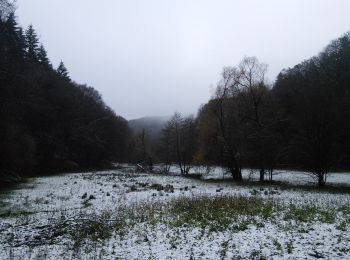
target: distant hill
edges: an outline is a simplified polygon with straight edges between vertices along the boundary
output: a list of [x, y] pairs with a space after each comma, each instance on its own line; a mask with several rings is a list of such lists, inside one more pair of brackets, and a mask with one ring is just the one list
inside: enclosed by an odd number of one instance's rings
[[162, 128], [163, 128], [166, 123], [170, 118], [170, 116], [151, 116], [149, 117], [143, 117], [138, 119], [134, 119], [129, 121], [129, 126], [133, 131], [135, 134], [139, 133], [144, 129], [146, 129], [147, 133], [152, 138], [150, 139], [154, 139], [160, 136]]

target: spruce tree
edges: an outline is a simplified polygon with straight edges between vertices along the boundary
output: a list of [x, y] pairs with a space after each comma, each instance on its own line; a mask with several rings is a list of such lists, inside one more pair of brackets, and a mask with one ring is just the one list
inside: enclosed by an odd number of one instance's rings
[[26, 56], [28, 60], [33, 61], [38, 61], [38, 54], [39, 46], [38, 48], [39, 42], [38, 37], [32, 25], [29, 25], [28, 29], [27, 29], [25, 34], [26, 40], [26, 45], [27, 49]]
[[64, 61], [61, 61], [56, 71], [57, 71], [57, 74], [63, 78], [70, 80], [68, 71], [63, 62]]
[[21, 39], [19, 33], [20, 28], [17, 23], [15, 16], [12, 12], [8, 16], [6, 20], [0, 20], [0, 43], [2, 63], [5, 67], [4, 68], [8, 69], [11, 67], [16, 66], [18, 60], [23, 57], [23, 53], [21, 50]]
[[15, 15], [11, 13], [5, 22], [5, 30], [4, 35], [6, 39], [7, 45], [9, 46], [8, 50], [9, 54], [11, 57], [18, 56], [20, 53], [20, 39], [18, 33], [19, 27], [16, 20]]
[[26, 39], [23, 29], [20, 27], [18, 30], [17, 35], [18, 33], [19, 45], [19, 49], [21, 57], [24, 58], [26, 54], [26, 47], [27, 47], [26, 43]]
[[49, 66], [50, 66], [50, 62], [47, 56], [47, 53], [43, 45], [41, 44], [38, 50], [37, 57], [38, 55], [38, 61], [44, 65]]

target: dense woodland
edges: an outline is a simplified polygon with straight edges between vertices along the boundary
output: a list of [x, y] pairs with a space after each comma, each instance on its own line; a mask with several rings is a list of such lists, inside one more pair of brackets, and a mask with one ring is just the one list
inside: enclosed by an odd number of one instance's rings
[[62, 61], [56, 69], [50, 62], [33, 26], [23, 29], [17, 23], [13, 6], [6, 1], [0, 0], [0, 117], [0, 168], [1, 176], [25, 175], [110, 166], [110, 162], [155, 162], [164, 164], [164, 171], [168, 171], [171, 164], [178, 164], [182, 174], [188, 174], [193, 165], [222, 166], [229, 170], [234, 180], [242, 181], [242, 167], [259, 169], [261, 181], [272, 180], [274, 170], [278, 168], [289, 168], [307, 171], [314, 175], [318, 185], [325, 185], [327, 174], [332, 170], [344, 170], [350, 168], [350, 53], [350, 37], [349, 33], [332, 42], [318, 55], [280, 73], [274, 84], [268, 83], [265, 78], [267, 66], [254, 57], [246, 57], [236, 66], [224, 68], [214, 96], [200, 108], [197, 117], [183, 117], [176, 112], [158, 134], [151, 133], [147, 127], [132, 132], [126, 120], [116, 114], [103, 101], [100, 94], [91, 87], [78, 84], [71, 80]]
[[320, 186], [326, 183], [328, 173], [332, 170], [344, 170], [350, 167], [350, 32], [331, 42], [320, 54], [281, 72], [273, 86], [265, 80], [267, 66], [254, 57], [245, 57], [237, 66], [224, 68], [214, 96], [206, 104], [201, 107], [196, 118], [191, 117], [183, 118], [178, 112], [167, 122], [159, 139], [155, 142], [146, 142], [144, 130], [138, 137], [140, 150], [147, 150], [147, 156], [151, 154], [169, 167], [174, 161], [180, 166], [182, 174], [188, 174], [191, 165], [219, 165], [228, 169], [234, 180], [242, 180], [242, 168], [251, 168], [258, 169], [260, 173], [260, 181], [272, 180], [274, 169], [286, 168], [306, 171], [313, 175]]
[[103, 101], [99, 93], [94, 88], [72, 82], [62, 61], [57, 68], [54, 68], [47, 56], [44, 46], [40, 44], [37, 34], [32, 25], [23, 30], [17, 23], [11, 6], [1, 0], [0, 41], [0, 148], [0, 170], [2, 176], [25, 175], [43, 173], [49, 173], [66, 170], [105, 167], [112, 161], [124, 161], [130, 133], [126, 120], [114, 113]]

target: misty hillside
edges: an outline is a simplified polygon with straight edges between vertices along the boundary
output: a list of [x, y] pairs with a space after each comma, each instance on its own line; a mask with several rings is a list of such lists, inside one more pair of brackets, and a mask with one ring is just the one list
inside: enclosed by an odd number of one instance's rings
[[164, 127], [165, 123], [169, 120], [170, 116], [152, 116], [150, 117], [144, 117], [136, 119], [131, 120], [130, 119], [128, 123], [130, 128], [132, 129], [135, 134], [140, 133], [144, 128], [151, 139], [154, 139], [160, 136], [162, 128]]
[[[350, 259], [350, 34], [348, 21], [350, 2], [335, 5], [333, 1], [258, 1], [160, 1], [103, 1], [50, 1], [0, 0], [0, 259], [46, 259], [168, 259]], [[38, 35], [43, 35], [43, 39], [53, 56], [48, 55]], [[244, 55], [251, 53], [264, 57], [264, 62], [255, 56]], [[74, 78], [88, 83], [79, 85]], [[68, 60], [66, 66], [59, 55]], [[91, 81], [102, 93], [90, 85]]]

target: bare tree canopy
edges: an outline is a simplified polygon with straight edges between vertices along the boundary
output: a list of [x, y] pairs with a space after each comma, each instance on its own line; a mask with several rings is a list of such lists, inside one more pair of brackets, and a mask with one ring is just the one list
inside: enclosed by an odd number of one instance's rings
[[13, 13], [15, 10], [15, 5], [16, 1], [14, 0], [0, 0], [0, 17], [1, 19], [5, 19], [7, 18], [9, 14]]

